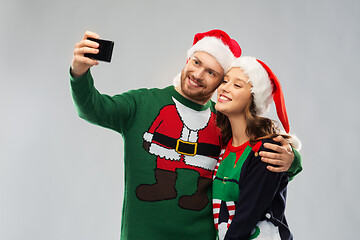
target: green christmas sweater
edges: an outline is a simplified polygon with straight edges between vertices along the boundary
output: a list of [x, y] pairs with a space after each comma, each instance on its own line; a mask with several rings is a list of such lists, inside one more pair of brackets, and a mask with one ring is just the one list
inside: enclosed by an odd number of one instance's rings
[[[212, 176], [220, 151], [220, 132], [215, 123], [216, 117], [214, 105], [211, 101], [204, 105], [197, 104], [183, 97], [171, 86], [161, 89], [137, 89], [113, 96], [101, 94], [95, 89], [90, 70], [80, 78], [70, 77], [71, 88], [74, 103], [80, 117], [94, 124], [111, 129], [121, 134], [124, 140], [124, 172], [125, 178], [121, 233], [121, 240], [155, 239], [160, 240], [170, 239], [175, 240], [191, 239], [204, 240], [215, 239], [216, 235], [212, 217], [211, 190]], [[296, 157], [289, 176], [294, 177], [301, 169], [301, 158], [295, 151]]]

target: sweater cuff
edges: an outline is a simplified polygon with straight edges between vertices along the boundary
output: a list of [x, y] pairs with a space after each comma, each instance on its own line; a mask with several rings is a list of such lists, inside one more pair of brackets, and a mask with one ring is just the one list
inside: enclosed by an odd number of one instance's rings
[[85, 80], [91, 78], [91, 76], [90, 69], [86, 70], [88, 71], [80, 77], [78, 78], [74, 77], [71, 73], [71, 66], [69, 69], [70, 81], [73, 82], [87, 81]]
[[301, 156], [299, 152], [293, 148], [292, 149], [294, 153], [294, 160], [291, 166], [287, 172], [289, 177], [290, 182], [297, 174], [301, 172], [303, 168], [302, 167], [302, 160]]

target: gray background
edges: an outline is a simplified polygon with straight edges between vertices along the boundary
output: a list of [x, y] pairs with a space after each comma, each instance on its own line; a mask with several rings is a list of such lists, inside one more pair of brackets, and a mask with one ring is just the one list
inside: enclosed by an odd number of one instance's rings
[[327, 0], [217, 1], [204, 0], [160, 1], [130, 0], [116, 1], [74, 0], [52, 1], [0, 0], [0, 112], [0, 240], [55, 240], [102, 239], [115, 240], [119, 238], [123, 183], [123, 145], [121, 136], [114, 132], [89, 124], [77, 117], [70, 95], [68, 73], [75, 43], [81, 39], [85, 30], [95, 31], [103, 38], [116, 41], [112, 64], [103, 63], [93, 69], [97, 89], [111, 95], [139, 87], [162, 87], [168, 85], [185, 64], [187, 50], [191, 45], [194, 34], [216, 28], [225, 30], [240, 43], [244, 55], [253, 55], [266, 62], [282, 81], [292, 130], [302, 141], [303, 172], [289, 185], [287, 209], [287, 219], [296, 239], [356, 239], [360, 212], [358, 205], [360, 201], [359, 182], [356, 173], [360, 166], [358, 154], [360, 109], [359, 82], [360, 4], [358, 0], [331, 1]]

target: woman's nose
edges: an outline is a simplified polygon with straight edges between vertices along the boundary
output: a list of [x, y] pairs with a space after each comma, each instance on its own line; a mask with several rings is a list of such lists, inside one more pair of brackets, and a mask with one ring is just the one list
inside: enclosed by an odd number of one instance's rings
[[229, 92], [229, 83], [226, 82], [221, 85], [222, 86], [222, 90], [226, 92]]

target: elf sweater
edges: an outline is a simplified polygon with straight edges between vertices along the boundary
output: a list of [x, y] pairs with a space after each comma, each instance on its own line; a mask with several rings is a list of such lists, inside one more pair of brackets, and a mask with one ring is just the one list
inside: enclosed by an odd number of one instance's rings
[[287, 186], [289, 179], [287, 173], [277, 173], [271, 172], [266, 169], [267, 164], [262, 162], [258, 152], [266, 149], [262, 146], [265, 142], [276, 143], [271, 139], [263, 140], [252, 146], [247, 142], [238, 147], [232, 147], [232, 138], [221, 155], [215, 171], [215, 175], [213, 185], [213, 209], [215, 226], [218, 231], [218, 239], [235, 240], [263, 239], [282, 240], [288, 240], [293, 239], [292, 235], [289, 230], [284, 213], [285, 209], [286, 193]]
[[[154, 239], [161, 240], [169, 239], [178, 240], [189, 239], [206, 240], [215, 239], [216, 233], [212, 219], [211, 188], [211, 178], [220, 150], [220, 133], [215, 124], [216, 118], [213, 101], [201, 106], [183, 97], [171, 86], [161, 89], [142, 89], [134, 90], [110, 97], [100, 93], [95, 89], [90, 71], [80, 78], [70, 77], [73, 100], [80, 117], [94, 124], [114, 130], [121, 134], [124, 140], [124, 173], [125, 177], [121, 235], [122, 240]], [[295, 159], [288, 176], [292, 177], [301, 171], [301, 156], [295, 151]], [[156, 192], [150, 187], [157, 185]]]

